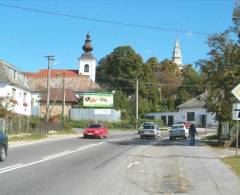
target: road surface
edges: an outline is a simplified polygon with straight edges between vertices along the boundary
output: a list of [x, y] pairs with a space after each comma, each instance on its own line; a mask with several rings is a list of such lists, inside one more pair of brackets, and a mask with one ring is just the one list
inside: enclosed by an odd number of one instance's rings
[[5, 162], [0, 163], [0, 194], [7, 195], [69, 195], [122, 194], [131, 195], [160, 194], [212, 194], [240, 194], [240, 186], [239, 179], [222, 163], [211, 149], [198, 143], [195, 147], [188, 146], [188, 140], [181, 140], [169, 141], [167, 137], [163, 137], [159, 140], [149, 139], [139, 139], [139, 134], [129, 133], [113, 134], [106, 140], [94, 139], [72, 138], [39, 143], [20, 147], [10, 148], [8, 157]]

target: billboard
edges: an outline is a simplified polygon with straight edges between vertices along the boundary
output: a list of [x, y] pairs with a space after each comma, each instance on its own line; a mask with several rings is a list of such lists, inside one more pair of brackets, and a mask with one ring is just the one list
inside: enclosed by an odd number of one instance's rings
[[84, 93], [83, 96], [83, 106], [86, 107], [95, 107], [108, 108], [113, 107], [113, 93]]

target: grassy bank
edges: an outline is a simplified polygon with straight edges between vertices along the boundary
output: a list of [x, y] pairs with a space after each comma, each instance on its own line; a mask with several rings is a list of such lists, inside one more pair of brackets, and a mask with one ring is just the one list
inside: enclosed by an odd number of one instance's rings
[[72, 130], [63, 130], [61, 131], [49, 131], [49, 134], [44, 134], [28, 133], [16, 134], [12, 134], [8, 135], [9, 142], [26, 141], [31, 141], [43, 139], [49, 137], [47, 136], [56, 135], [63, 135], [76, 134], [76, 132]]
[[240, 156], [236, 157], [226, 157], [222, 159], [221, 160], [221, 161], [230, 166], [233, 171], [239, 176], [240, 176]]
[[9, 140], [10, 142], [23, 141], [27, 141], [38, 140], [46, 138], [48, 136], [41, 134], [22, 134], [18, 135], [9, 135]]

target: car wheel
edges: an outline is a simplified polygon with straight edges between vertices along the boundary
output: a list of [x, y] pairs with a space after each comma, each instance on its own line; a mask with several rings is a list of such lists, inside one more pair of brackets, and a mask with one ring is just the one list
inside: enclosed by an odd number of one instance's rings
[[87, 135], [85, 134], [84, 133], [83, 138], [87, 138]]
[[172, 137], [171, 137], [168, 139], [172, 140]]
[[142, 135], [140, 135], [140, 138], [143, 139], [145, 137]]
[[4, 161], [4, 159], [5, 159], [7, 154], [6, 153], [6, 148], [4, 146], [0, 146], [0, 161]]

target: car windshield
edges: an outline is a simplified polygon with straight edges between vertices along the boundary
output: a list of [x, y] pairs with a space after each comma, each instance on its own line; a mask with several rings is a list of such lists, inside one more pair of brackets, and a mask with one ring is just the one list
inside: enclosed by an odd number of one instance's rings
[[184, 125], [175, 125], [170, 128], [173, 129], [184, 128]]
[[156, 127], [153, 125], [146, 125], [142, 128], [145, 129], [154, 129]]
[[101, 125], [99, 124], [93, 124], [88, 127], [90, 128], [101, 128]]

